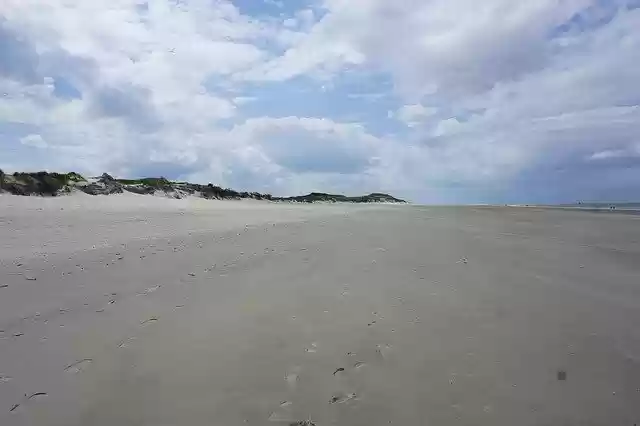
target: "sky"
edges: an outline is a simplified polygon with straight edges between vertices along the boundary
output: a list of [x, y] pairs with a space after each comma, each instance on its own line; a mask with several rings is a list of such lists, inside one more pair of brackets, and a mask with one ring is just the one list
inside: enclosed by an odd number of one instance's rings
[[640, 0], [123, 0], [3, 0], [0, 4], [0, 168], [8, 172], [20, 170], [76, 171], [87, 175], [110, 174], [123, 177], [160, 176], [285, 196], [316, 191], [355, 194], [384, 191], [419, 203], [545, 203], [640, 200]]

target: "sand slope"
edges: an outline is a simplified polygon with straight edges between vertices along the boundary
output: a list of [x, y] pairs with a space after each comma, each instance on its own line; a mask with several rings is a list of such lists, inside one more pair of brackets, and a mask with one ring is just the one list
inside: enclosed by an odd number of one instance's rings
[[143, 202], [136, 198], [100, 205], [76, 199], [24, 201], [12, 197], [3, 204], [0, 234], [0, 332], [0, 425], [204, 425], [287, 424], [310, 418], [316, 425], [548, 425], [631, 425], [640, 421], [640, 303], [640, 223], [638, 217], [563, 211], [508, 208], [433, 208], [402, 206], [302, 206], [221, 202], [205, 208], [184, 200]]

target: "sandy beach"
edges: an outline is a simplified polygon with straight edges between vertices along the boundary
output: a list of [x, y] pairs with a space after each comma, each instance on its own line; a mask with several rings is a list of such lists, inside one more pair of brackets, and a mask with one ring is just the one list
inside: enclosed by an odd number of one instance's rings
[[242, 201], [172, 200], [125, 194], [105, 197], [84, 195], [54, 198], [0, 196], [0, 424], [4, 426], [223, 425], [288, 425], [307, 420], [314, 425], [492, 425], [640, 425], [640, 216], [537, 208], [311, 205]]

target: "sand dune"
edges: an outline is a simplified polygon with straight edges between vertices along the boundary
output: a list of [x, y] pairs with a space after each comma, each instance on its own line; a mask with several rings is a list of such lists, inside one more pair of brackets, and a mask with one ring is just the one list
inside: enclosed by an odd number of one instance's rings
[[157, 199], [133, 195], [47, 199], [1, 195], [0, 206], [0, 425], [227, 425], [266, 424], [367, 425], [632, 425], [640, 422], [640, 335], [635, 324], [640, 323], [640, 220], [634, 216], [516, 208], [434, 208], [411, 206], [302, 205]]

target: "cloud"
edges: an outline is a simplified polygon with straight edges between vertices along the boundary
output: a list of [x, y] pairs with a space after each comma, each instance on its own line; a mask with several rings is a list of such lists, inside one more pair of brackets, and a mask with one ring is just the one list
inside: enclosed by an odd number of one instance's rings
[[640, 158], [640, 143], [636, 143], [622, 149], [609, 149], [601, 151], [596, 152], [588, 156], [587, 160], [599, 162], [604, 162], [622, 160], [631, 160], [636, 161], [637, 158]]
[[264, 0], [264, 3], [270, 5], [272, 5], [280, 9], [284, 7], [284, 2], [275, 0]]
[[627, 153], [625, 150], [606, 150], [604, 151], [596, 152], [588, 157], [588, 159], [597, 161], [621, 158], [625, 157]]
[[480, 3], [472, 0], [434, 0], [422, 2], [411, 0], [388, 1], [376, 0], [355, 3], [348, 0], [328, 0], [323, 3], [326, 13], [298, 44], [271, 62], [262, 78], [271, 79], [285, 78], [340, 62], [346, 65], [368, 63], [393, 73], [406, 88], [419, 93], [477, 91], [489, 88], [498, 81], [514, 79], [529, 72], [543, 68], [553, 52], [553, 45], [546, 39], [552, 31], [591, 3], [587, 0], [569, 0], [560, 3], [554, 0], [543, 0], [533, 3], [513, 2], [509, 0], [493, 0]]
[[30, 134], [20, 139], [21, 144], [37, 148], [46, 148], [48, 145], [41, 135], [35, 134]]
[[394, 116], [405, 123], [408, 127], [414, 127], [426, 118], [430, 117], [436, 114], [438, 110], [435, 108], [427, 108], [420, 104], [412, 104], [408, 105], [404, 105], [398, 110]]
[[38, 66], [38, 55], [34, 48], [25, 40], [20, 37], [16, 32], [11, 29], [6, 20], [0, 17], [0, 52], [2, 52], [2, 59], [0, 62], [0, 75], [9, 78], [28, 83], [37, 82], [38, 78], [37, 70]]
[[109, 87], [104, 87], [99, 89], [94, 92], [89, 107], [90, 114], [100, 117], [111, 118], [123, 118], [128, 124], [142, 128], [155, 127], [160, 125], [155, 115], [154, 106], [150, 99], [150, 91], [147, 89], [138, 88], [134, 86], [126, 86], [117, 88]]
[[262, 118], [249, 120], [231, 132], [231, 137], [258, 149], [271, 161], [281, 167], [295, 173], [332, 173], [349, 174], [360, 173], [370, 166], [379, 142], [376, 138], [370, 135], [359, 125], [338, 123], [325, 119], [287, 117], [278, 119]]
[[632, 181], [639, 178], [640, 90], [636, 76], [640, 61], [640, 7], [633, 0], [540, 0], [532, 3], [507, 0], [369, 0], [356, 2], [348, 0], [273, 4], [243, 2], [196, 0], [146, 2], [126, 0], [50, 0], [6, 0], [0, 12], [0, 129], [4, 167], [70, 168], [94, 174], [106, 171], [121, 175], [160, 174], [284, 194], [308, 190], [339, 190], [347, 192], [386, 190], [424, 202], [554, 201], [604, 197], [609, 194], [634, 196]]

